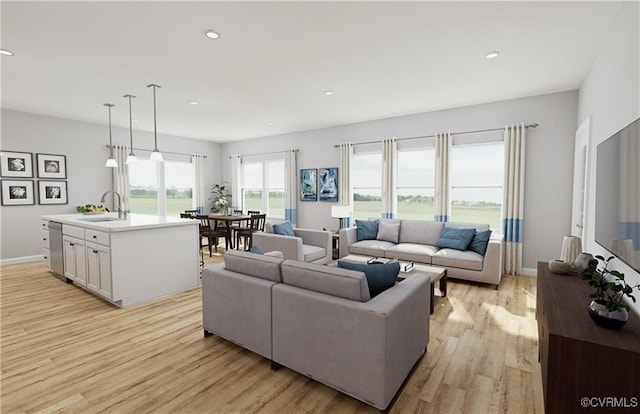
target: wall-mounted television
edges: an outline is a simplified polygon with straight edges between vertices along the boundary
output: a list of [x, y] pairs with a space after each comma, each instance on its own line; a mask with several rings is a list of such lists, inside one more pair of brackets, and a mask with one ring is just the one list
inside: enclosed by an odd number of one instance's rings
[[595, 241], [640, 274], [640, 118], [633, 122], [597, 146], [596, 167]]

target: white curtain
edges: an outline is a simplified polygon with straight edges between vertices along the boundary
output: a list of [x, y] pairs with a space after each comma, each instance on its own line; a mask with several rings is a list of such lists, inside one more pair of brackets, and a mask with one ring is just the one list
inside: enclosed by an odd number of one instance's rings
[[297, 223], [297, 211], [296, 207], [297, 199], [297, 163], [296, 158], [297, 150], [287, 150], [285, 153], [285, 182], [284, 205], [285, 220], [289, 220], [294, 227]]
[[121, 195], [121, 200], [122, 204], [121, 209], [130, 213], [129, 179], [128, 168], [126, 162], [129, 151], [127, 147], [123, 146], [116, 146], [114, 148], [114, 156], [118, 164], [118, 168], [113, 168], [113, 180], [114, 186], [113, 190], [117, 192]]
[[242, 199], [242, 169], [242, 160], [241, 156], [237, 154], [230, 155], [231, 180], [230, 184], [231, 186], [232, 198], [231, 202], [233, 210], [243, 210]]
[[505, 242], [505, 274], [522, 274], [523, 211], [524, 206], [525, 164], [526, 130], [524, 123], [505, 126], [504, 136], [505, 152], [503, 211], [503, 231]]
[[194, 154], [192, 156], [192, 162], [194, 174], [193, 205], [194, 210], [195, 208], [200, 213], [205, 213], [206, 191], [204, 173], [204, 155]]
[[396, 218], [397, 216], [397, 158], [397, 142], [396, 138], [391, 138], [387, 139], [383, 139], [383, 147], [382, 186], [382, 218]]
[[435, 186], [434, 209], [434, 221], [445, 222], [449, 221], [450, 216], [449, 211], [450, 206], [449, 197], [450, 188], [449, 177], [449, 158], [451, 143], [451, 134], [447, 132], [448, 133], [436, 134], [435, 139], [435, 153], [436, 157], [435, 164]]
[[347, 227], [351, 226], [353, 211], [353, 152], [353, 145], [350, 141], [346, 143], [340, 144], [340, 168], [338, 176], [339, 176], [339, 196], [338, 201], [340, 205], [349, 205], [351, 208], [351, 212], [350, 216], [347, 220]]

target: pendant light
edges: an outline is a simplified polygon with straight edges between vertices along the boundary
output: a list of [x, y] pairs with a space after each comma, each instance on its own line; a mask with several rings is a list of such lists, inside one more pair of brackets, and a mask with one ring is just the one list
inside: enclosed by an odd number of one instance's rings
[[158, 148], [157, 141], [157, 134], [156, 111], [156, 88], [160, 88], [160, 86], [155, 84], [150, 84], [146, 86], [153, 88], [153, 92], [154, 114], [154, 141], [155, 145], [153, 150], [150, 156], [151, 161], [159, 162], [163, 161], [163, 157], [161, 153]]
[[113, 155], [112, 134], [111, 112], [111, 108], [115, 105], [109, 103], [105, 103], [104, 106], [108, 107], [109, 119], [109, 140], [110, 156], [106, 162], [105, 167], [113, 168], [117, 168], [118, 164]]
[[135, 96], [128, 94], [123, 96], [128, 99], [129, 103], [130, 137], [130, 152], [127, 158], [126, 163], [127, 164], [129, 164], [137, 162], [137, 158], [134, 152], [133, 148], [133, 144], [132, 121], [132, 114], [131, 99], [136, 97]]

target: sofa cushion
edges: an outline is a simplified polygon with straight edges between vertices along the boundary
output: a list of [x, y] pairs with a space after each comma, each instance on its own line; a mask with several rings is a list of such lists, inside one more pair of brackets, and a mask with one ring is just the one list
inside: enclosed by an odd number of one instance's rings
[[432, 264], [432, 256], [439, 250], [437, 247], [423, 244], [405, 243], [399, 243], [388, 248], [385, 252], [384, 256], [390, 258], [428, 264]]
[[455, 228], [473, 228], [477, 230], [478, 231], [482, 231], [489, 230], [490, 226], [487, 224], [474, 223], [456, 222], [446, 222], [445, 224], [444, 222], [444, 227]]
[[263, 255], [265, 253], [257, 246], [253, 246], [248, 250], [251, 252], [257, 254]]
[[395, 244], [387, 241], [373, 240], [364, 240], [351, 244], [349, 247], [349, 254], [353, 254], [369, 256], [384, 256], [386, 250]]
[[294, 234], [293, 228], [290, 222], [286, 221], [278, 224], [273, 224], [273, 233], [288, 236], [295, 237], [295, 232]]
[[429, 245], [435, 246], [442, 232], [444, 225], [442, 222], [438, 222], [419, 220], [401, 220], [400, 236], [399, 241], [401, 243], [409, 243]]
[[235, 272], [251, 276], [276, 282], [281, 282], [282, 278], [280, 269], [280, 265], [283, 261], [282, 258], [267, 256], [254, 253], [236, 250], [228, 250], [224, 255], [225, 269]]
[[475, 228], [460, 228], [444, 227], [440, 239], [436, 242], [436, 246], [442, 248], [451, 248], [464, 251], [470, 244], [476, 232]]
[[379, 220], [375, 219], [376, 220], [355, 220], [356, 224], [357, 232], [357, 241], [366, 240], [372, 240], [376, 238], [378, 232]]
[[483, 269], [483, 256], [475, 252], [467, 250], [468, 251], [463, 251], [447, 248], [445, 248], [438, 251], [432, 258], [432, 264], [436, 266], [449, 267], [480, 271]]
[[386, 241], [394, 243], [398, 243], [400, 231], [400, 222], [396, 221], [388, 221], [384, 220], [380, 221], [376, 238], [377, 240]]
[[338, 267], [346, 269], [364, 272], [366, 277], [370, 295], [372, 298], [389, 288], [395, 285], [397, 276], [398, 276], [400, 270], [400, 266], [398, 262], [394, 262], [383, 264], [376, 264], [358, 263], [341, 260], [338, 263]]
[[360, 302], [365, 302], [370, 299], [370, 295], [365, 274], [361, 272], [309, 263], [305, 263], [291, 260], [285, 260], [282, 264], [282, 280], [285, 284], [330, 295]]
[[487, 230], [481, 231], [476, 232], [472, 240], [467, 249], [475, 252], [483, 256], [485, 255], [488, 245], [489, 240], [491, 235], [491, 230]]
[[302, 249], [303, 247], [304, 262], [310, 262], [324, 258], [326, 255], [326, 249], [316, 246], [303, 244]]

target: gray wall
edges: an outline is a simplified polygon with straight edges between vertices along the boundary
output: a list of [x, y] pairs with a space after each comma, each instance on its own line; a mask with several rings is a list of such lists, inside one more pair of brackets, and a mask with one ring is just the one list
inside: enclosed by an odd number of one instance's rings
[[[594, 241], [596, 186], [596, 146], [640, 116], [640, 72], [639, 68], [640, 56], [640, 43], [639, 4], [635, 2], [624, 4], [616, 20], [602, 45], [579, 92], [578, 120], [580, 124], [591, 115], [591, 132], [588, 198], [586, 227], [587, 231], [586, 250], [591, 253], [609, 256], [607, 252]], [[614, 260], [611, 267], [624, 273], [629, 283], [640, 283], [640, 275], [619, 260]], [[629, 302], [636, 312], [640, 315], [640, 300], [634, 304]], [[636, 289], [635, 294], [636, 300], [640, 299], [640, 293]]]
[[[290, 148], [298, 148], [298, 168], [337, 167], [339, 163], [339, 152], [333, 145], [349, 141], [360, 142], [392, 137], [424, 136], [444, 131], [463, 131], [502, 127], [506, 124], [518, 122], [538, 122], [540, 127], [528, 130], [526, 165], [524, 249], [524, 268], [535, 269], [537, 261], [559, 258], [563, 236], [569, 233], [570, 226], [573, 152], [578, 98], [576, 90], [560, 93], [392, 118], [252, 140], [222, 144], [224, 179], [229, 180], [228, 155], [233, 154], [245, 155], [284, 150]], [[330, 203], [316, 202], [298, 202], [298, 226], [313, 228], [337, 228], [337, 220], [330, 217]]]
[[[10, 263], [12, 259], [37, 255], [41, 255], [40, 215], [75, 213], [75, 204], [98, 203], [104, 191], [112, 188], [112, 180], [111, 169], [105, 168], [104, 164], [109, 153], [105, 146], [108, 142], [108, 130], [106, 126], [7, 110], [2, 110], [1, 137], [1, 150], [28, 152], [34, 153], [45, 153], [66, 155], [67, 169], [68, 205], [0, 206], [1, 225], [0, 259], [4, 263]], [[198, 153], [206, 155], [205, 174], [208, 188], [220, 179], [220, 145], [209, 142], [163, 135], [158, 135], [158, 144], [161, 151], [170, 151], [188, 153]], [[134, 131], [134, 147], [153, 148], [153, 133]], [[129, 141], [129, 129], [113, 128], [113, 143], [127, 145]], [[37, 178], [32, 178], [37, 192]], [[137, 156], [144, 156], [145, 152], [137, 151]], [[38, 176], [34, 165], [34, 177]]]

